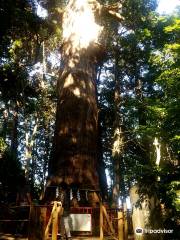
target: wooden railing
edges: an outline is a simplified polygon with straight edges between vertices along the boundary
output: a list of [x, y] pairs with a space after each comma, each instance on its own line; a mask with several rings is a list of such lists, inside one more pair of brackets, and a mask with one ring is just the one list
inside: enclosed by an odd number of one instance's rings
[[19, 234], [22, 236], [27, 237], [29, 220], [29, 211], [30, 207], [29, 205], [23, 206], [10, 206], [7, 204], [1, 203], [0, 206], [0, 232], [1, 234], [0, 239], [6, 239], [4, 236], [7, 234], [11, 234], [13, 235], [18, 233]]
[[127, 209], [115, 208], [106, 208], [101, 202], [100, 204], [100, 216], [99, 220], [100, 232], [100, 240], [103, 240], [105, 236], [109, 235], [112, 239], [119, 240], [127, 240], [128, 238], [128, 229], [131, 235], [132, 230], [130, 218], [130, 211], [127, 211]]
[[[100, 207], [100, 240], [103, 240], [104, 238], [105, 226], [107, 227], [108, 225], [108, 229], [107, 228], [106, 229], [106, 234], [108, 230], [108, 234], [109, 235], [115, 240], [125, 240], [124, 227], [124, 216], [122, 210], [117, 211], [117, 218], [114, 218], [118, 225], [117, 227], [118, 231], [118, 234], [115, 230], [113, 226], [112, 219], [111, 220], [106, 209], [101, 202]], [[53, 206], [51, 214], [49, 218], [49, 220], [46, 226], [44, 240], [45, 240], [49, 239], [49, 235], [50, 231], [52, 231], [51, 238], [53, 240], [57, 240], [58, 231], [58, 227], [59, 223], [58, 219], [62, 214], [63, 209], [61, 203], [55, 201]], [[86, 208], [78, 208], [78, 210], [82, 210], [86, 212], [87, 210]], [[92, 212], [92, 208], [88, 208], [88, 212], [91, 210], [91, 214]]]
[[[0, 223], [6, 223], [11, 224], [11, 222], [17, 222], [17, 224], [21, 222], [26, 222], [28, 229], [29, 229], [28, 234], [28, 240], [57, 240], [58, 233], [61, 217], [63, 213], [63, 208], [61, 202], [54, 201], [52, 205], [41, 205], [33, 206], [35, 205], [27, 206], [30, 210], [29, 219], [28, 218], [28, 213], [26, 219], [18, 219], [16, 214], [14, 214], [16, 218], [8, 218], [0, 219]], [[85, 207], [71, 208], [71, 213], [87, 213], [92, 215], [93, 222], [92, 226], [93, 228], [99, 226], [99, 232], [100, 240], [105, 239], [105, 236], [109, 235], [112, 239], [117, 240], [127, 240], [128, 233], [127, 218], [127, 213], [121, 209], [112, 209], [107, 208], [100, 202], [100, 208]], [[19, 209], [22, 207], [14, 207], [15, 209]], [[93, 234], [93, 231], [89, 233], [89, 234]]]

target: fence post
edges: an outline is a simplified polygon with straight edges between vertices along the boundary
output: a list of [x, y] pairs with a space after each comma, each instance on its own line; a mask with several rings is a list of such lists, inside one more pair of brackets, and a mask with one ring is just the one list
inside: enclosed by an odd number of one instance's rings
[[128, 240], [128, 220], [127, 207], [127, 203], [125, 202], [123, 206], [124, 208], [124, 240]]
[[52, 240], [57, 240], [58, 228], [58, 208], [56, 200], [54, 203], [55, 207], [52, 218]]
[[123, 212], [122, 211], [118, 211], [118, 240], [124, 240], [123, 223]]
[[100, 203], [100, 240], [103, 240], [103, 236], [104, 238], [103, 233], [103, 214], [102, 203]]
[[52, 211], [48, 222], [45, 230], [45, 240], [49, 239], [48, 238], [50, 226], [52, 222], [53, 213], [55, 209], [55, 205], [53, 205]]
[[40, 206], [35, 206], [31, 205], [30, 208], [29, 224], [28, 235], [28, 239], [31, 240], [44, 240], [45, 238], [45, 231], [46, 213], [46, 207]]

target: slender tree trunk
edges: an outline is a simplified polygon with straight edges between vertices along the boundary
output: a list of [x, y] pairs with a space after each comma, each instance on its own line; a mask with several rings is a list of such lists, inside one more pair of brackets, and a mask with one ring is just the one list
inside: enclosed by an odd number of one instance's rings
[[25, 155], [26, 160], [25, 165], [25, 176], [27, 181], [29, 181], [30, 173], [30, 167], [32, 159], [32, 151], [34, 143], [34, 139], [37, 131], [38, 125], [38, 119], [36, 116], [35, 124], [33, 128], [32, 134], [33, 135], [29, 136], [28, 127], [27, 118], [25, 121], [26, 130], [27, 130], [25, 134], [25, 148], [26, 146]]
[[[135, 92], [136, 98], [138, 105], [137, 109], [138, 111], [138, 117], [139, 127], [145, 127], [147, 124], [147, 117], [146, 112], [147, 110], [145, 102], [144, 104], [143, 87], [143, 83], [137, 73], [137, 76], [135, 76]], [[144, 163], [147, 163], [147, 160], [150, 161], [150, 151], [151, 151], [150, 147], [150, 143], [149, 139], [147, 135], [144, 135], [142, 141], [143, 139], [142, 145], [143, 143], [143, 148], [141, 148], [141, 151], [143, 152], [139, 153], [143, 156], [144, 156]], [[138, 71], [137, 69], [136, 71]]]
[[[86, 28], [98, 28], [94, 20], [94, 16], [91, 5], [89, 4], [87, 0], [79, 2], [78, 1], [70, 0], [66, 8], [63, 18], [63, 41], [64, 41], [62, 49], [62, 71], [59, 78], [57, 87], [58, 89], [58, 97], [55, 134], [54, 139], [52, 157], [49, 163], [49, 185], [56, 185], [64, 182], [69, 185], [73, 184], [78, 185], [83, 188], [90, 188], [95, 190], [99, 189], [99, 179], [97, 171], [98, 159], [97, 147], [98, 139], [98, 113], [96, 91], [96, 73], [95, 69], [96, 59], [96, 54], [95, 44], [92, 43], [93, 37], [89, 35], [88, 31], [91, 33], [91, 29], [86, 31]], [[88, 20], [88, 25], [77, 26]], [[89, 41], [88, 35], [91, 39]]]
[[108, 193], [107, 189], [108, 189], [107, 183], [107, 179], [105, 171], [105, 164], [103, 160], [103, 153], [101, 137], [101, 126], [99, 121], [98, 128], [98, 150], [97, 148], [98, 156], [98, 164], [97, 169], [99, 178], [99, 182], [102, 196], [102, 200], [105, 201], [107, 201], [108, 197]]
[[[132, 207], [133, 214], [132, 215], [133, 226], [135, 234], [135, 239], [145, 240], [145, 239], [149, 240], [158, 239], [162, 239], [162, 235], [152, 234], [142, 234], [140, 235], [136, 233], [136, 228], [149, 229], [158, 229], [162, 227], [161, 221], [160, 210], [159, 202], [157, 198], [156, 192], [150, 194], [146, 194], [148, 193], [148, 186], [146, 186], [146, 193], [145, 193], [143, 188], [137, 183], [136, 185], [130, 187], [130, 196]], [[136, 75], [136, 88], [135, 90], [136, 96], [138, 103], [138, 108], [139, 126], [143, 126], [145, 127], [147, 123], [146, 122], [147, 119], [146, 114], [146, 110], [143, 101], [143, 88], [142, 81]], [[150, 162], [150, 143], [147, 138], [147, 136], [146, 136], [142, 139], [144, 148], [139, 154], [142, 154], [143, 158], [143, 160], [142, 164], [146, 164]]]
[[8, 121], [9, 115], [9, 108], [7, 104], [6, 103], [6, 108], [3, 112], [3, 124], [2, 133], [1, 134], [4, 139], [5, 140], [6, 140], [7, 132]]
[[121, 94], [119, 76], [119, 71], [118, 67], [119, 63], [119, 58], [120, 57], [116, 56], [115, 61], [115, 82], [114, 101], [114, 108], [115, 106], [114, 113], [115, 118], [114, 123], [114, 131], [113, 142], [112, 153], [114, 170], [113, 189], [113, 205], [117, 207], [119, 206], [120, 192], [120, 179], [122, 182], [123, 177], [121, 176], [120, 175], [120, 164], [122, 164], [122, 158], [124, 143], [122, 128], [122, 117], [120, 112], [121, 102]]
[[18, 107], [19, 103], [17, 101], [15, 107], [13, 114], [13, 126], [12, 130], [11, 143], [11, 152], [13, 156], [17, 158], [18, 146], [18, 117], [19, 105]]

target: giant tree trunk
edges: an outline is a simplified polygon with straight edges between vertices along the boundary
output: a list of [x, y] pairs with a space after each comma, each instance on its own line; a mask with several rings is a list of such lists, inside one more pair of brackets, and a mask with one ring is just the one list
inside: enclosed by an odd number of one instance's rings
[[[88, 32], [92, 26], [86, 25], [79, 26], [77, 30], [77, 23], [83, 24], [83, 17], [87, 18], [89, 17], [88, 21], [94, 21], [94, 19], [92, 8], [88, 1], [80, 1], [70, 0], [63, 16], [63, 35], [62, 58], [62, 70], [58, 82], [58, 97], [56, 123], [52, 157], [49, 164], [49, 185], [56, 185], [64, 182], [69, 185], [74, 184], [81, 186], [83, 188], [99, 189], [99, 181], [97, 171], [97, 155], [98, 112], [96, 96], [96, 75], [95, 68], [96, 58], [95, 53], [96, 51], [95, 44], [86, 41], [87, 35], [86, 28]], [[92, 22], [94, 28], [97, 28], [96, 22]], [[90, 40], [94, 40], [92, 35]]]

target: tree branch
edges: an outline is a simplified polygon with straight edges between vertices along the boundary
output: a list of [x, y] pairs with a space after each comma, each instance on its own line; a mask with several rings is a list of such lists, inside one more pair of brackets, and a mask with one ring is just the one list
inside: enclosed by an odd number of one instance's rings
[[111, 10], [109, 10], [108, 13], [112, 16], [116, 18], [116, 19], [120, 21], [124, 20], [124, 18], [121, 14]]
[[112, 16], [118, 20], [118, 21], [122, 21], [124, 19], [119, 12], [121, 10], [122, 6], [122, 5], [123, 4], [119, 3], [108, 5], [106, 5], [104, 6], [100, 4], [95, 0], [89, 0], [89, 3], [92, 4], [93, 8], [93, 11], [97, 13], [99, 14], [97, 15], [103, 15], [103, 13], [108, 14]]

